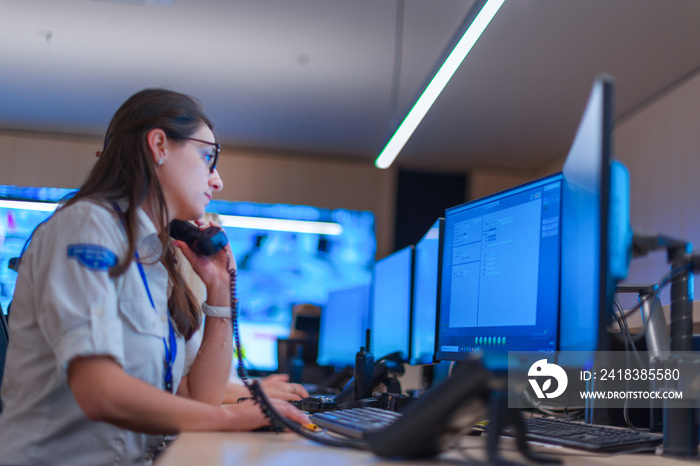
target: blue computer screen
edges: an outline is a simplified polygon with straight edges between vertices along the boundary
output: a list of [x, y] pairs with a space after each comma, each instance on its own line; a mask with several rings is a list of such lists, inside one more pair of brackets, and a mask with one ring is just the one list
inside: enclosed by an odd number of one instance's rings
[[375, 263], [372, 284], [372, 294], [370, 318], [371, 338], [370, 349], [376, 360], [395, 352], [401, 352], [401, 360], [407, 360], [409, 355], [409, 335], [412, 298], [413, 246], [408, 246], [380, 260]]
[[445, 215], [445, 229], [436, 351], [436, 358], [444, 360], [463, 360], [468, 352], [503, 353], [510, 351], [555, 351], [557, 347], [557, 323], [559, 304], [560, 238], [561, 232], [561, 175], [557, 174], [485, 198], [448, 209]]
[[327, 303], [321, 314], [317, 363], [323, 366], [349, 367], [354, 365], [356, 353], [366, 344], [365, 337], [368, 323], [370, 300], [370, 287], [368, 283], [368, 285], [333, 291], [329, 292]]
[[439, 253], [439, 245], [444, 219], [438, 219], [421, 239], [415, 244], [415, 255], [413, 303], [410, 350], [411, 354], [409, 360], [409, 364], [427, 364], [432, 363], [435, 349], [435, 330], [437, 314], [438, 275]]

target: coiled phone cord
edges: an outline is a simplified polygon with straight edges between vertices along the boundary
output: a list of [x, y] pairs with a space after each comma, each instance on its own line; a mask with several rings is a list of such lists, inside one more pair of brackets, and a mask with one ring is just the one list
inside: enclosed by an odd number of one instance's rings
[[259, 405], [263, 413], [270, 423], [275, 432], [280, 432], [286, 428], [312, 441], [331, 446], [368, 450], [366, 442], [357, 440], [332, 438], [324, 433], [312, 433], [296, 423], [284, 417], [276, 411], [263, 391], [259, 381], [250, 379], [243, 363], [243, 355], [240, 340], [238, 321], [238, 302], [236, 290], [236, 277], [237, 273], [234, 268], [230, 273], [231, 314], [232, 328], [237, 356], [237, 372], [246, 387], [250, 392], [255, 403]]

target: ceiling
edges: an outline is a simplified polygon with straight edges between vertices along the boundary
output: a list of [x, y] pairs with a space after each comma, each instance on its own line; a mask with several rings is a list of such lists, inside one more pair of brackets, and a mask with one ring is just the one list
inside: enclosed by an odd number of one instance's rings
[[[102, 136], [114, 111], [130, 95], [145, 87], [165, 87], [189, 93], [202, 101], [222, 142], [230, 146], [278, 150], [373, 162], [434, 71], [473, 2], [467, 0], [0, 0], [0, 130], [22, 130]], [[616, 116], [624, 118], [700, 70], [700, 0], [507, 0], [397, 159], [397, 165], [439, 171], [464, 171], [479, 165], [530, 170], [567, 152], [594, 77], [605, 72], [616, 80]]]

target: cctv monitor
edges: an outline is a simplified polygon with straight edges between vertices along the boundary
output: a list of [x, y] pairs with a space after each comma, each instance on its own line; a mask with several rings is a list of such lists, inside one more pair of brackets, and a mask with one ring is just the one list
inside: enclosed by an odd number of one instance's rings
[[485, 365], [491, 369], [506, 369], [508, 351], [529, 351], [552, 352], [557, 350], [561, 221], [561, 174], [556, 174], [484, 198], [447, 209], [445, 219], [436, 340], [436, 360], [460, 361], [469, 358], [471, 353], [483, 353]]
[[415, 245], [415, 257], [413, 299], [413, 310], [411, 316], [411, 332], [409, 364], [414, 365], [429, 364], [433, 362], [435, 347], [435, 329], [437, 314], [438, 274], [440, 258], [440, 248], [444, 219], [440, 217]]
[[414, 246], [408, 246], [376, 262], [374, 268], [372, 284], [372, 292], [370, 314], [370, 349], [376, 361], [393, 353], [400, 353], [399, 359], [404, 362], [408, 360], [409, 352], [410, 326], [410, 318], [413, 296], [412, 290], [413, 278]]

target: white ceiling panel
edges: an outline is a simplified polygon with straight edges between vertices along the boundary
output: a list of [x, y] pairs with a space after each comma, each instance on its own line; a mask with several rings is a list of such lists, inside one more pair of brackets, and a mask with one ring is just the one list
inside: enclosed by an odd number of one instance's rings
[[[186, 92], [201, 100], [215, 124], [219, 139], [231, 146], [293, 150], [331, 157], [352, 156], [371, 164], [430, 77], [473, 2], [452, 0], [197, 0], [97, 1], [93, 0], [0, 0], [0, 129], [102, 135], [115, 109], [130, 95], [145, 87], [162, 86]], [[594, 77], [604, 72], [615, 77], [617, 114], [622, 117], [700, 69], [700, 0], [507, 0], [396, 161], [400, 165], [448, 171], [486, 165], [530, 169], [566, 152]]]

